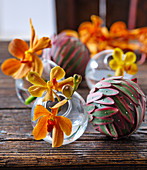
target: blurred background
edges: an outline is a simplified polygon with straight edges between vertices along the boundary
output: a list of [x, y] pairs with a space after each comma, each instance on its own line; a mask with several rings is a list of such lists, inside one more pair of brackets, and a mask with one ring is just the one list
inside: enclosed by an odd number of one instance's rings
[[147, 26], [147, 0], [125, 0], [121, 1], [117, 0], [20, 0], [0, 0], [0, 40], [10, 40], [16, 37], [30, 40], [30, 33], [29, 18], [31, 18], [37, 34], [39, 37], [44, 36], [50, 36], [55, 33], [58, 33], [65, 29], [72, 29], [77, 30], [80, 24], [85, 21], [90, 21], [90, 16], [93, 14], [100, 16], [104, 20], [104, 24], [109, 28], [115, 21], [124, 21], [129, 29], [134, 28], [143, 27]]

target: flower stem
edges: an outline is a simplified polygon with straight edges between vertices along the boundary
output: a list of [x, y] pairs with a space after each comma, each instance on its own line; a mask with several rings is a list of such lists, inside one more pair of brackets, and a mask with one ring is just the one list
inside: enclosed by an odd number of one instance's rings
[[30, 95], [25, 101], [26, 106], [27, 105], [34, 101], [37, 97], [35, 97]]

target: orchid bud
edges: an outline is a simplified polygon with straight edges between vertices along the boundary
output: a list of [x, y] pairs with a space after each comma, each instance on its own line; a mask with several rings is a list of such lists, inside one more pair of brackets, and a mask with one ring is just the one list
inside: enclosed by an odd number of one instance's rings
[[67, 84], [68, 85], [64, 85], [62, 88], [62, 93], [69, 99], [70, 99], [73, 93], [73, 89], [71, 85]]

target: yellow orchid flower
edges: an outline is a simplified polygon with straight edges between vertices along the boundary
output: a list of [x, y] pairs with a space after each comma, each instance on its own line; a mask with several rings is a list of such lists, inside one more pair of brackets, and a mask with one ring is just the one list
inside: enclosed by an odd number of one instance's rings
[[41, 105], [37, 105], [34, 110], [34, 114], [33, 121], [36, 121], [39, 117], [39, 119], [33, 131], [33, 136], [34, 136], [36, 140], [44, 139], [47, 135], [48, 132], [52, 132], [52, 147], [60, 147], [63, 143], [64, 136], [63, 131], [68, 137], [71, 133], [72, 129], [72, 124], [71, 120], [65, 117], [61, 116], [57, 116], [58, 110], [59, 107], [63, 105], [68, 101], [66, 100], [62, 100], [62, 101], [57, 103], [56, 105], [51, 108], [51, 112], [46, 109], [46, 108]]
[[137, 73], [138, 69], [137, 65], [135, 63], [136, 59], [136, 55], [132, 52], [129, 52], [125, 53], [124, 60], [123, 57], [123, 51], [119, 48], [115, 48], [113, 54], [113, 58], [109, 63], [110, 68], [113, 70], [115, 70], [115, 76], [124, 76], [124, 71], [126, 71], [126, 73], [133, 75]]
[[[50, 77], [50, 81], [46, 82], [35, 72], [29, 72], [27, 76], [27, 80], [31, 83], [35, 85], [32, 86], [28, 88], [30, 89], [28, 89], [31, 95], [35, 97], [41, 97], [44, 91], [48, 91], [47, 92], [43, 100], [43, 101], [47, 101], [49, 100], [54, 101], [53, 93], [58, 99], [59, 99], [57, 95], [53, 90], [60, 91], [64, 92], [65, 90], [65, 95], [66, 97], [70, 97], [71, 91], [74, 84], [73, 81], [73, 77], [70, 77], [58, 83], [57, 81], [61, 79], [65, 76], [65, 71], [59, 66], [57, 66], [52, 69], [51, 68]], [[70, 92], [68, 93], [67, 91], [68, 91]], [[69, 87], [70, 85], [70, 89]], [[67, 90], [65, 89], [69, 89]]]
[[30, 18], [31, 33], [30, 48], [28, 45], [24, 40], [19, 39], [15, 39], [10, 42], [8, 49], [11, 54], [15, 57], [18, 59], [15, 59], [12, 58], [5, 60], [3, 64], [1, 66], [3, 73], [9, 76], [10, 75], [15, 79], [24, 78], [22, 77], [26, 76], [29, 71], [33, 71], [39, 73], [37, 74], [41, 75], [43, 71], [43, 65], [40, 59], [36, 54], [39, 54], [41, 50], [45, 49], [46, 48], [50, 48], [51, 46], [51, 40], [47, 37], [43, 37], [38, 40], [36, 34], [35, 36], [35, 31], [31, 21], [31, 19]]

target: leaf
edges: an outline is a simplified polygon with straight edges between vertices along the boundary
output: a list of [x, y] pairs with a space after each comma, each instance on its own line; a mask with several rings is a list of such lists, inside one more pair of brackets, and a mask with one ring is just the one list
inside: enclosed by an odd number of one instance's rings
[[86, 110], [87, 110], [89, 114], [94, 111], [95, 107], [96, 106], [92, 104], [88, 104], [86, 108]]
[[111, 85], [114, 84], [119, 84], [123, 81], [119, 80], [107, 79], [103, 80], [105, 82], [111, 83]]
[[125, 86], [131, 90], [131, 92], [132, 90], [134, 94], [138, 97], [139, 97], [138, 92], [130, 83], [123, 81], [122, 80], [121, 85]]
[[101, 118], [94, 118], [92, 121], [93, 124], [96, 125], [102, 125], [112, 123], [114, 120], [111, 118], [107, 118], [101, 119], [103, 118], [99, 119]]
[[97, 92], [93, 93], [90, 93], [87, 97], [87, 104], [88, 104], [101, 98], [103, 95], [101, 92]]
[[111, 136], [111, 135], [106, 125], [100, 125], [96, 128], [98, 128], [100, 132], [106, 135]]
[[118, 138], [118, 134], [113, 123], [111, 124], [106, 125], [108, 126], [108, 130], [109, 130], [112, 137]]
[[104, 89], [99, 89], [99, 92], [103, 93], [103, 95], [108, 96], [113, 96], [118, 94], [119, 92], [120, 91], [110, 88], [106, 88]]
[[123, 117], [128, 121], [133, 124], [134, 122], [133, 116], [132, 115], [129, 109], [127, 109], [126, 104], [122, 101], [120, 97], [116, 96], [118, 97], [114, 96], [113, 98], [115, 102], [116, 106], [119, 110]]
[[101, 118], [103, 118], [111, 116], [117, 113], [118, 111], [118, 109], [113, 107], [107, 107], [105, 108], [97, 109], [93, 112], [93, 116]]
[[138, 100], [136, 95], [128, 88], [124, 86], [116, 85], [112, 85], [117, 89], [118, 89], [126, 95], [136, 104], [138, 104]]
[[126, 79], [125, 81], [132, 85], [137, 91], [139, 93], [141, 93], [139, 94], [145, 97], [145, 95], [140, 88], [137, 83], [135, 83], [132, 81]]
[[98, 89], [104, 88], [111, 87], [111, 83], [102, 81], [101, 81], [94, 86]]
[[108, 97], [104, 97], [101, 99], [93, 102], [101, 104], [110, 105], [114, 104], [114, 100], [112, 98]]

